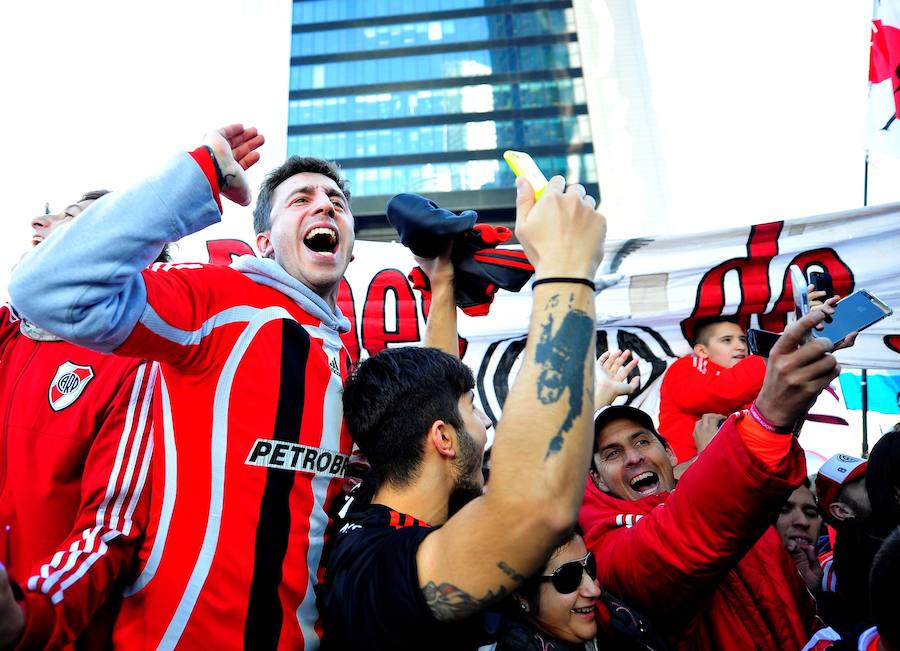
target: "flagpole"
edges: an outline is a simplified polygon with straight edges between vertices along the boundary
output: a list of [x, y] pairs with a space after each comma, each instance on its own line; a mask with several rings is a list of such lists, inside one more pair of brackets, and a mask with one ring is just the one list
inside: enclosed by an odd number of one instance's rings
[[[861, 392], [862, 424], [862, 440], [861, 444], [862, 452], [861, 456], [867, 459], [869, 446], [868, 441], [867, 420], [868, 404], [867, 369], [863, 368], [861, 372], [861, 380], [860, 384]], [[868, 147], [865, 151], [864, 172], [863, 206], [866, 207], [868, 203], [869, 156]]]

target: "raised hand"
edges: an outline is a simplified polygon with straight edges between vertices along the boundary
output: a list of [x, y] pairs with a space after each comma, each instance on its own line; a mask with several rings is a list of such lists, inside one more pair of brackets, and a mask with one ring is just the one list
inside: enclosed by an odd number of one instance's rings
[[[825, 292], [821, 290], [814, 291], [814, 285], [809, 285], [807, 289], [810, 300], [810, 304], [811, 310], [823, 309], [823, 307], [829, 307], [833, 308], [840, 300], [841, 296], [837, 295], [830, 297], [824, 302], [817, 300], [824, 296]], [[853, 346], [859, 333], [853, 332], [843, 339], [844, 340], [834, 347], [835, 351], [851, 347]], [[815, 329], [822, 330], [822, 324], [819, 324]]]
[[638, 388], [640, 380], [638, 376], [628, 382], [628, 377], [640, 361], [635, 355], [629, 363], [628, 359], [631, 355], [631, 351], [627, 349], [623, 351], [605, 351], [597, 360], [595, 364], [595, 386], [594, 395], [595, 409], [610, 405], [619, 396], [631, 394]]
[[789, 540], [786, 544], [786, 549], [793, 559], [801, 576], [809, 589], [814, 592], [820, 586], [823, 576], [823, 571], [821, 566], [818, 561], [814, 546], [793, 540]]
[[776, 426], [790, 427], [804, 415], [819, 394], [840, 372], [840, 367], [836, 359], [830, 354], [833, 348], [832, 343], [827, 338], [814, 338], [804, 344], [804, 338], [815, 326], [824, 321], [834, 308], [826, 305], [804, 316], [788, 326], [771, 350], [763, 385], [756, 402], [757, 407], [764, 417]]
[[250, 205], [252, 193], [244, 171], [261, 159], [257, 150], [266, 140], [254, 127], [245, 128], [240, 124], [232, 124], [206, 134], [203, 143], [211, 148], [225, 180], [224, 187], [220, 188], [221, 195], [240, 205]]
[[815, 309], [823, 305], [823, 301], [821, 300], [827, 293], [823, 290], [816, 290], [814, 285], [810, 283], [807, 287], [807, 294], [809, 301], [810, 308]]
[[414, 255], [414, 259], [428, 278], [433, 289], [435, 285], [452, 284], [454, 276], [454, 269], [450, 259], [453, 244], [451, 240], [442, 252], [436, 258], [424, 258]]
[[593, 197], [587, 195], [583, 186], [577, 184], [566, 187], [564, 177], [556, 176], [551, 179], [539, 201], [535, 202], [533, 187], [523, 178], [517, 179], [516, 220], [516, 235], [535, 268], [535, 278], [556, 277], [578, 277], [592, 280], [602, 259], [606, 230], [606, 220], [594, 210], [596, 203]]
[[693, 432], [693, 437], [698, 454], [703, 451], [710, 441], [714, 438], [726, 417], [724, 415], [712, 413], [706, 413], [696, 422]]

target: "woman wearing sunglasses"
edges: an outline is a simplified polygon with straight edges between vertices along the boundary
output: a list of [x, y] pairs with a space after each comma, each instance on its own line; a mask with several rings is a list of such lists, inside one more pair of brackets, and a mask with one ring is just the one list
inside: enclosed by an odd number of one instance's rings
[[[587, 550], [580, 533], [573, 533], [551, 556], [542, 570], [525, 581], [506, 603], [505, 612], [500, 616], [495, 633], [497, 641], [494, 646], [485, 648], [495, 651], [631, 651], [664, 651], [665, 647], [644, 619], [622, 602], [601, 590], [596, 578], [597, 572], [596, 558]], [[597, 615], [598, 607], [606, 623], [603, 631], [598, 630]]]
[[543, 651], [596, 649], [597, 623], [595, 617], [595, 607], [601, 592], [596, 579], [596, 563], [592, 554], [587, 551], [580, 535], [574, 534], [557, 549], [538, 573], [527, 579], [506, 603], [506, 609], [500, 621], [495, 651], [539, 650]]

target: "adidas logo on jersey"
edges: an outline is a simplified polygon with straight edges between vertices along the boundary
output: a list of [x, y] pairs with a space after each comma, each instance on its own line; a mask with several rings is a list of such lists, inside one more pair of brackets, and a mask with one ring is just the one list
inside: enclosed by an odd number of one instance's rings
[[249, 465], [337, 477], [343, 477], [349, 461], [349, 456], [335, 451], [268, 439], [257, 439], [245, 463]]
[[329, 365], [333, 374], [340, 378], [340, 368], [336, 357], [331, 357], [329, 360]]

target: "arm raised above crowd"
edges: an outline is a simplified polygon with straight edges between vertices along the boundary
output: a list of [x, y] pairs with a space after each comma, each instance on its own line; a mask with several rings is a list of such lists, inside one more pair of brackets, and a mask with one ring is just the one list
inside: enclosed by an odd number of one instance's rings
[[[594, 294], [590, 287], [574, 282], [552, 282], [534, 286], [534, 304], [522, 366], [506, 401], [492, 451], [492, 473], [486, 494], [468, 504], [419, 545], [417, 560], [420, 585], [433, 615], [442, 621], [463, 618], [510, 591], [541, 566], [553, 548], [575, 523], [591, 453], [595, 349]], [[595, 212], [593, 199], [585, 196], [581, 185], [565, 189], [562, 177], [555, 177], [537, 204], [530, 186], [518, 181], [516, 234], [536, 269], [536, 280], [555, 277], [592, 279], [601, 260], [606, 227], [604, 218]]]
[[[203, 150], [179, 155], [155, 176], [123, 192], [111, 193], [94, 202], [78, 219], [61, 227], [46, 241], [23, 258], [14, 271], [8, 290], [12, 303], [20, 314], [49, 331], [72, 342], [102, 351], [112, 351], [126, 339], [143, 312], [147, 299], [141, 272], [156, 258], [165, 243], [175, 241], [220, 220], [221, 212], [218, 202], [219, 183], [215, 180], [220, 173], [225, 196], [240, 203], [249, 204], [250, 195], [244, 170], [259, 159], [258, 148], [264, 139], [255, 130], [231, 125], [208, 135], [206, 141], [218, 166], [218, 175], [212, 158]], [[207, 169], [200, 167], [205, 158]]]
[[[747, 412], [729, 417], [713, 440], [687, 471], [663, 505], [639, 511], [640, 519], [631, 527], [616, 526], [614, 515], [599, 492], [589, 488], [582, 517], [587, 547], [612, 562], [599, 564], [600, 583], [614, 593], [627, 595], [653, 615], [685, 617], [684, 609], [697, 608], [697, 594], [705, 594], [753, 546], [771, 525], [781, 505], [806, 476], [803, 451], [790, 432], [794, 422], [803, 417], [809, 405], [840, 371], [827, 340], [817, 339], [803, 344], [803, 336], [826, 317], [824, 312], [814, 312], [790, 325], [772, 350], [765, 379], [756, 405], [765, 425]], [[622, 500], [620, 508], [629, 509], [629, 502]], [[663, 594], [677, 597], [661, 599]]]
[[429, 280], [431, 295], [424, 339], [424, 346], [436, 348], [456, 357], [460, 357], [457, 334], [457, 310], [454, 291], [454, 270], [450, 257], [452, 246], [452, 241], [437, 258], [427, 259], [416, 256], [415, 259]]

